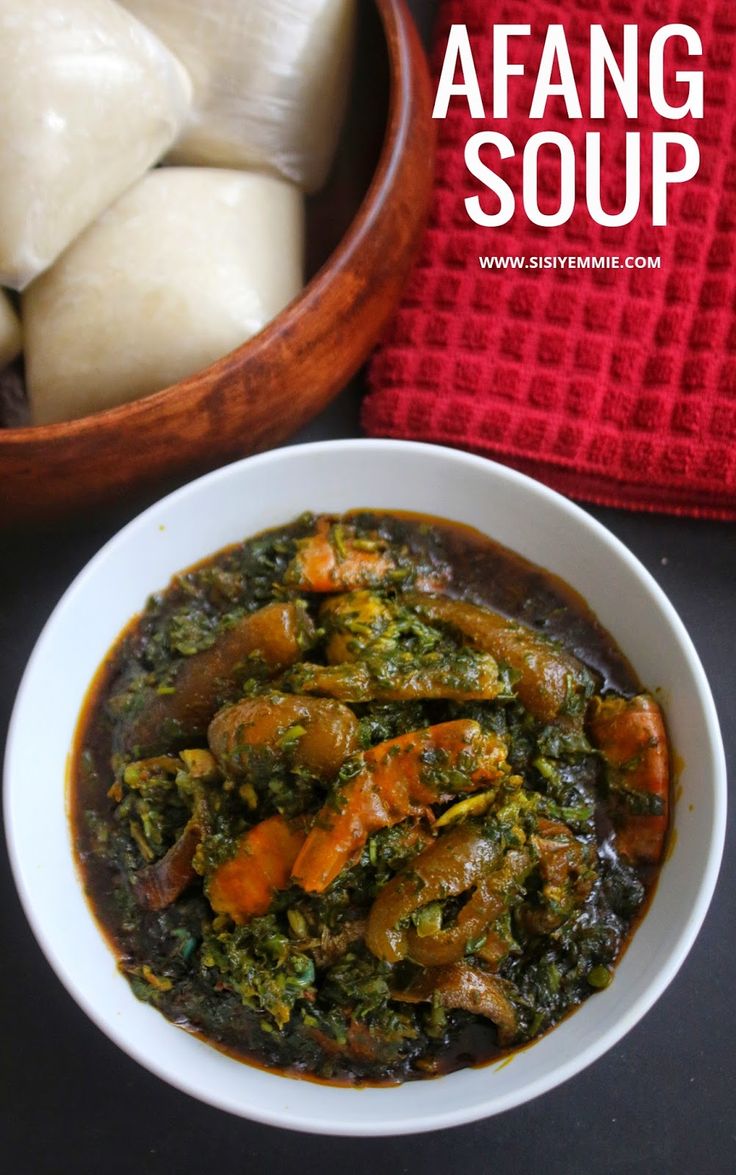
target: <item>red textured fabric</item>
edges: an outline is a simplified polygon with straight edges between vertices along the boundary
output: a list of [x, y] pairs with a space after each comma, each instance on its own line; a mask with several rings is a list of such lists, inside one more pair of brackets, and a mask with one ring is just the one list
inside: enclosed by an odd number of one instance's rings
[[[474, 123], [463, 100], [452, 100], [447, 119], [438, 123], [437, 175], [433, 207], [421, 258], [401, 308], [371, 364], [362, 423], [367, 434], [442, 442], [491, 456], [535, 476], [571, 496], [600, 504], [736, 520], [736, 0], [517, 0], [489, 5], [486, 0], [443, 0], [436, 40], [435, 75], [437, 79], [451, 23], [468, 25], [482, 91], [490, 107], [493, 23], [531, 24], [533, 37], [513, 42], [509, 59], [526, 63], [526, 77], [510, 79], [509, 120]], [[648, 97], [648, 69], [642, 64], [640, 118], [627, 121], [614, 92], [605, 123], [568, 119], [562, 99], [552, 98], [543, 121], [529, 122], [528, 113], [544, 32], [552, 22], [565, 25], [585, 117], [587, 112], [589, 24], [602, 23], [614, 47], [620, 47], [623, 23], [638, 23], [641, 46], [647, 53], [653, 32], [666, 23], [689, 23], [702, 35], [703, 62], [670, 58], [668, 70], [705, 68], [706, 118], [665, 121], [653, 112]], [[531, 133], [558, 129], [573, 141], [583, 181], [585, 131], [602, 130], [603, 207], [614, 213], [624, 205], [624, 132], [641, 130], [644, 177], [649, 173], [652, 130], [692, 133], [701, 147], [701, 167], [695, 180], [670, 188], [668, 226], [654, 229], [651, 223], [651, 181], [643, 180], [642, 213], [626, 228], [603, 228], [594, 223], [579, 195], [572, 221], [558, 228], [533, 227], [521, 209], [521, 151]], [[513, 186], [518, 211], [507, 227], [492, 229], [476, 226], [467, 215], [464, 198], [477, 193], [490, 211], [496, 199], [470, 176], [464, 164], [464, 145], [475, 131], [491, 128], [509, 136], [518, 153], [513, 160], [489, 164]], [[479, 255], [507, 256], [580, 255], [662, 256], [661, 270], [481, 271]], [[553, 211], [559, 203], [559, 155], [541, 156], [540, 187], [542, 211]], [[673, 104], [683, 88], [668, 84], [667, 93]]]

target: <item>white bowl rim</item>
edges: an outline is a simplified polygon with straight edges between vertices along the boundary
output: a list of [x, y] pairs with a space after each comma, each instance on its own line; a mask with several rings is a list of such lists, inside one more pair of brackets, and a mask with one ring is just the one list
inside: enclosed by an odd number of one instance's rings
[[[43, 627], [21, 679], [8, 729], [4, 767], [3, 810], [10, 865], [23, 909], [43, 954], [70, 995], [105, 1035], [140, 1065], [190, 1096], [241, 1117], [289, 1130], [340, 1136], [387, 1136], [439, 1130], [469, 1123], [517, 1107], [568, 1080], [603, 1055], [635, 1026], [672, 982], [693, 945], [707, 913], [717, 881], [725, 841], [727, 782], [725, 756], [718, 718], [710, 687], [694, 645], [675, 609], [652, 575], [618, 538], [578, 505], [536, 480], [486, 458], [442, 446], [409, 441], [373, 439], [347, 439], [281, 447], [227, 464], [174, 490], [137, 515], [100, 548], [66, 589]], [[113, 550], [127, 541], [128, 536], [168, 507], [181, 502], [219, 480], [226, 479], [243, 466], [265, 468], [294, 457], [328, 458], [332, 452], [354, 453], [356, 457], [391, 452], [398, 456], [423, 453], [470, 468], [491, 470], [510, 486], [524, 486], [556, 505], [573, 523], [603, 540], [644, 585], [673, 630], [694, 674], [707, 724], [707, 734], [714, 767], [714, 786], [709, 849], [690, 913], [657, 976], [620, 1019], [610, 1025], [589, 1046], [545, 1076], [504, 1097], [491, 1098], [460, 1110], [393, 1120], [364, 1122], [357, 1103], [327, 1126], [303, 1115], [243, 1106], [241, 1102], [205, 1095], [194, 1082], [169, 1070], [157, 1058], [130, 1044], [123, 1029], [100, 1014], [79, 976], [72, 973], [58, 957], [38, 913], [22, 860], [16, 850], [13, 769], [18, 752], [19, 728], [32, 678], [66, 606]], [[372, 1090], [352, 1089], [339, 1090], [348, 1098]], [[277, 1076], [278, 1081], [294, 1079]]]

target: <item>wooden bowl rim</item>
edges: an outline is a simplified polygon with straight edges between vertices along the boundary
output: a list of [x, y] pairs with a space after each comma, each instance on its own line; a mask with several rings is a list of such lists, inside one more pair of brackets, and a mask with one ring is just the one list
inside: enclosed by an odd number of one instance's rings
[[341, 241], [297, 296], [261, 331], [236, 349], [176, 383], [133, 401], [102, 410], [70, 421], [0, 429], [0, 451], [31, 444], [35, 447], [46, 441], [57, 444], [68, 438], [75, 439], [100, 430], [111, 431], [138, 417], [155, 416], [157, 409], [206, 379], [219, 378], [236, 368], [252, 353], [268, 346], [271, 341], [296, 327], [306, 307], [319, 300], [338, 272], [344, 269], [359, 251], [390, 191], [410, 128], [409, 110], [411, 103], [410, 78], [412, 17], [403, 0], [374, 0], [384, 32], [389, 65], [389, 88], [387, 121], [381, 151], [374, 175], [354, 217]]

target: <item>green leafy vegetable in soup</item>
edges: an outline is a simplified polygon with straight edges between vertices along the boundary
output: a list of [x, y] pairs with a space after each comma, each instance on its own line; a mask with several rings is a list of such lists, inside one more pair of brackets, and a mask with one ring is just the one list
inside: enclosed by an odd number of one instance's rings
[[310, 517], [236, 545], [177, 577], [123, 633], [95, 682], [78, 730], [73, 797], [74, 836], [91, 903], [136, 994], [170, 1018], [244, 1060], [294, 1074], [347, 1083], [383, 1083], [417, 1079], [484, 1062], [531, 1040], [615, 980], [615, 966], [651, 894], [665, 846], [670, 790], [668, 746], [661, 712], [581, 599], [565, 585], [469, 528], [413, 516], [359, 513], [342, 518]]

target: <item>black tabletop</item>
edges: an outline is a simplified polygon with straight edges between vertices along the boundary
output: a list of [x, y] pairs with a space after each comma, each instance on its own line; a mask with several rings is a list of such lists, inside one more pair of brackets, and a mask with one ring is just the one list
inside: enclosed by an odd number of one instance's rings
[[[303, 1175], [348, 1170], [354, 1175], [374, 1175], [374, 1171], [438, 1173], [473, 1172], [622, 1175], [729, 1175], [736, 1170], [736, 1052], [734, 950], [736, 870], [728, 834], [726, 855], [713, 905], [695, 947], [673, 984], [641, 1023], [600, 1061], [565, 1085], [512, 1112], [466, 1127], [412, 1138], [356, 1140], [301, 1135], [256, 1125], [207, 1107], [170, 1088], [128, 1059], [91, 1024], [68, 996], [41, 955], [22, 914], [9, 873], [3, 844], [0, 865], [0, 997], [2, 1078], [0, 1168], [9, 1175], [64, 1175], [68, 1172], [155, 1175], [275, 1171]], [[714, 689], [730, 763], [736, 750], [736, 606], [736, 529], [730, 525], [596, 509], [592, 512], [633, 550], [666, 591], [689, 629]], [[0, 731], [5, 731], [20, 675], [45, 619], [64, 588], [91, 555], [134, 512], [128, 504], [78, 523], [0, 540]], [[348, 392], [295, 441], [358, 435], [358, 388]], [[432, 3], [418, 0], [413, 5], [426, 30]]]
[[[728, 849], [714, 901], [699, 939], [676, 980], [645, 1019], [620, 1044], [583, 1074], [531, 1104], [476, 1125], [409, 1139], [340, 1140], [293, 1134], [246, 1122], [207, 1107], [170, 1088], [129, 1060], [94, 1027], [66, 994], [44, 960], [24, 920], [4, 858], [0, 875], [0, 1006], [4, 1092], [0, 1111], [4, 1138], [0, 1167], [10, 1175], [63, 1175], [68, 1171], [156, 1175], [275, 1171], [314, 1175], [328, 1168], [367, 1175], [378, 1170], [436, 1175], [463, 1170], [514, 1173], [527, 1167], [553, 1175], [581, 1172], [714, 1175], [736, 1171], [736, 1028], [734, 1024], [733, 930], [736, 925], [736, 867]], [[688, 627], [711, 680], [731, 758], [736, 748], [734, 647], [736, 564], [736, 528], [727, 525], [594, 509], [593, 513], [631, 548], [664, 588]], [[122, 505], [118, 510], [54, 532], [28, 532], [5, 542], [0, 592], [0, 724], [5, 727], [21, 672], [45, 618], [73, 575], [131, 512]], [[296, 441], [357, 435], [357, 389], [348, 392]]]

